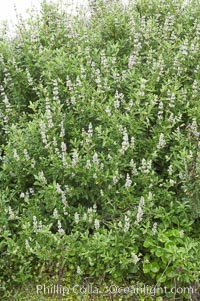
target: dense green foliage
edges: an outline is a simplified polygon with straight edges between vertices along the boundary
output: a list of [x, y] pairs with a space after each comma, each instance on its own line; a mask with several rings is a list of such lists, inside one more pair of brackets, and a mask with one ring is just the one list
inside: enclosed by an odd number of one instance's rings
[[[35, 16], [24, 22], [19, 23], [16, 36], [10, 39], [3, 31], [0, 38], [0, 181], [1, 188], [0, 205], [0, 275], [2, 300], [10, 300], [16, 287], [50, 278], [65, 283], [76, 281], [82, 282], [87, 277], [98, 283], [115, 283], [126, 286], [134, 283], [147, 284], [153, 287], [197, 286], [200, 274], [200, 245], [199, 241], [200, 191], [199, 127], [200, 119], [199, 85], [200, 77], [200, 5], [196, 0], [187, 5], [180, 1], [147, 1], [141, 0], [127, 6], [111, 1], [97, 3], [91, 10], [91, 16], [86, 18], [84, 14], [73, 17], [53, 6], [43, 4], [41, 16]], [[170, 300], [171, 295], [161, 294], [160, 300]], [[141, 295], [138, 300], [153, 300], [150, 296], [146, 297]], [[191, 294], [180, 294], [183, 299], [192, 298]]]

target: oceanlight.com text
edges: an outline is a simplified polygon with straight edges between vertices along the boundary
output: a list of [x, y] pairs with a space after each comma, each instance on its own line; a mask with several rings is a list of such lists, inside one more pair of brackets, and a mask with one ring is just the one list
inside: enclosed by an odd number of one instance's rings
[[141, 286], [120, 286], [114, 285], [102, 287], [96, 286], [91, 283], [86, 285], [75, 284], [72, 286], [68, 286], [56, 285], [48, 286], [40, 284], [36, 285], [36, 290], [37, 294], [50, 295], [57, 295], [66, 296], [71, 294], [80, 295], [124, 295], [128, 294], [139, 295], [148, 295], [152, 296], [166, 294], [172, 294], [176, 295], [187, 294], [195, 294], [195, 288], [190, 286], [191, 287], [172, 287], [170, 288], [165, 286], [161, 287], [156, 287], [147, 285]]

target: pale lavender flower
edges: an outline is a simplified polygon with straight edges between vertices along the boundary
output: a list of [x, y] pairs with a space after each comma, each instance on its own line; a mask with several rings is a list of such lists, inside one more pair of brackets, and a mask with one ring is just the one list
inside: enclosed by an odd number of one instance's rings
[[15, 215], [11, 207], [9, 205], [8, 210], [9, 215], [8, 220], [14, 220], [15, 219]]
[[76, 212], [74, 216], [75, 223], [78, 224], [80, 219], [79, 215], [80, 216], [77, 212]]
[[113, 181], [114, 185], [118, 183], [119, 180], [117, 176], [113, 176]]
[[111, 112], [109, 108], [107, 107], [105, 111], [109, 117], [110, 115], [111, 117]]
[[[62, 120], [60, 126], [61, 127], [60, 136], [61, 138], [65, 136], [64, 122]], [[55, 137], [54, 136], [54, 138], [55, 138]]]
[[128, 172], [126, 178], [125, 187], [126, 189], [130, 188], [131, 184], [132, 184], [132, 180], [131, 180], [129, 175]]
[[162, 134], [161, 132], [159, 139], [159, 141], [157, 145], [157, 149], [161, 149], [165, 147], [166, 143], [164, 136], [163, 132]]
[[30, 157], [28, 153], [27, 149], [24, 149], [23, 153], [26, 160], [26, 161], [30, 161]]
[[48, 122], [48, 128], [53, 128], [53, 123], [51, 110], [49, 100], [50, 99], [46, 98], [46, 111], [45, 109], [46, 113], [46, 114]]
[[30, 250], [31, 248], [30, 247], [29, 240], [26, 239], [25, 242], [25, 246], [26, 250]]
[[36, 216], [33, 216], [33, 228], [34, 232], [37, 232], [38, 228], [38, 225]]
[[58, 220], [58, 232], [62, 235], [66, 234], [65, 233], [64, 229], [62, 227], [60, 220]]
[[161, 102], [163, 101], [159, 102], [159, 106], [158, 117], [159, 120], [163, 119], [163, 102]]
[[77, 265], [77, 274], [80, 275], [82, 274], [82, 272], [79, 265], [78, 267]]
[[33, 80], [28, 69], [26, 67], [26, 72], [27, 78], [29, 85], [29, 86], [33, 86]]
[[156, 221], [153, 225], [152, 230], [153, 233], [155, 234], [157, 231], [157, 225], [158, 225]]
[[134, 53], [132, 53], [129, 58], [128, 65], [128, 69], [132, 69], [136, 62], [136, 57]]
[[41, 182], [41, 183], [46, 184], [47, 184], [47, 181], [44, 175], [44, 173], [45, 172], [41, 171], [38, 173], [38, 177]]
[[125, 220], [124, 224], [124, 228], [123, 229], [125, 233], [128, 232], [128, 231], [130, 227], [130, 220], [128, 216], [126, 214], [124, 220]]
[[62, 153], [66, 153], [67, 148], [65, 143], [63, 142], [61, 142], [61, 147]]
[[24, 198], [25, 196], [24, 192], [21, 192], [20, 194], [20, 198]]
[[96, 151], [93, 156], [93, 163], [97, 165], [99, 165], [98, 153], [97, 155]]
[[71, 97], [71, 101], [70, 101], [73, 106], [77, 105], [76, 104], [76, 100], [75, 97]]
[[93, 134], [93, 130], [92, 123], [90, 122], [88, 130], [88, 137], [91, 138]]
[[17, 160], [15, 161], [19, 161], [19, 157], [17, 153], [17, 151], [18, 150], [14, 149], [14, 153], [13, 157]]
[[142, 220], [143, 216], [143, 212], [144, 202], [145, 204], [144, 200], [144, 197], [141, 197], [138, 207], [138, 208], [135, 224], [138, 225]]
[[86, 162], [86, 168], [89, 169], [91, 168], [91, 162], [92, 161], [88, 160]]
[[132, 137], [131, 138], [130, 148], [133, 149], [135, 148], [135, 139], [136, 138]]
[[77, 150], [74, 150], [73, 154], [72, 155], [72, 166], [76, 166], [78, 162], [78, 159], [79, 155]]
[[137, 169], [136, 164], [133, 159], [131, 159], [130, 164], [130, 165], [132, 168], [132, 174], [134, 175], [138, 175], [138, 173]]
[[58, 84], [57, 80], [53, 80], [53, 99], [54, 101], [58, 101], [59, 99], [59, 97]]
[[55, 208], [53, 212], [53, 216], [56, 220], [57, 219], [59, 218], [57, 209]]
[[136, 254], [132, 252], [131, 254], [133, 263], [136, 265], [140, 259]]
[[168, 174], [171, 176], [173, 173], [173, 168], [171, 164], [168, 169]]
[[99, 220], [97, 219], [95, 219], [94, 222], [94, 226], [96, 230], [98, 230], [100, 226]]
[[61, 192], [62, 203], [66, 206], [67, 206], [66, 196], [64, 191]]
[[61, 187], [59, 183], [56, 183], [56, 190], [58, 193], [62, 193], [62, 191]]
[[41, 121], [40, 123], [40, 127], [41, 131], [40, 133], [42, 138], [42, 141], [45, 145], [46, 147], [47, 145], [46, 130], [46, 126], [44, 122], [45, 121]]
[[123, 130], [123, 138], [121, 150], [120, 149], [121, 154], [124, 154], [127, 149], [128, 151], [129, 145], [129, 139], [128, 135], [127, 130], [125, 127]]

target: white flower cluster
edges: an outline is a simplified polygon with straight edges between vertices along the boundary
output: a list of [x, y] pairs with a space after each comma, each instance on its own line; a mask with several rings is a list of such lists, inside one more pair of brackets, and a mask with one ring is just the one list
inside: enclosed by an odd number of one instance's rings
[[106, 114], [109, 116], [111, 116], [111, 111], [108, 106], [105, 110]]
[[16, 149], [14, 149], [14, 153], [13, 156], [16, 161], [19, 161], [19, 157]]
[[94, 226], [97, 231], [100, 227], [100, 223], [98, 219], [95, 219], [94, 222]]
[[73, 95], [70, 100], [71, 105], [74, 106], [76, 105], [76, 99]]
[[48, 122], [48, 128], [51, 128], [49, 129], [53, 128], [53, 121], [52, 116], [50, 103], [48, 98], [46, 98], [46, 111], [45, 109], [46, 113], [46, 114]]
[[175, 93], [170, 93], [172, 92], [168, 90], [167, 93], [169, 103], [169, 107], [172, 108], [175, 106], [175, 102], [176, 98]]
[[126, 127], [123, 129], [123, 137], [122, 146], [120, 150], [120, 153], [124, 155], [125, 151], [128, 150], [129, 146], [129, 139]]
[[[65, 191], [62, 190], [60, 185], [58, 182], [56, 185], [56, 192], [59, 194], [61, 194], [61, 199], [64, 206], [63, 210], [64, 208], [64, 212], [65, 210], [68, 205], [67, 201], [66, 200], [66, 195]], [[68, 190], [68, 187], [66, 187], [66, 190]]]
[[46, 185], [47, 183], [47, 181], [44, 175], [44, 172], [42, 171], [41, 170], [38, 174], [38, 179], [42, 184]]
[[158, 114], [158, 119], [161, 120], [163, 119], [163, 102], [161, 102], [163, 101], [159, 102], [159, 106], [158, 109], [159, 107]]
[[135, 224], [137, 225], [142, 221], [143, 215], [144, 214], [143, 211], [144, 203], [145, 205], [144, 197], [141, 197], [138, 207], [138, 208]]
[[79, 155], [77, 150], [74, 150], [72, 156], [72, 165], [73, 167], [77, 165], [79, 160]]
[[149, 174], [151, 172], [152, 166], [152, 160], [147, 161], [145, 158], [143, 158], [141, 164], [141, 166], [139, 168], [140, 171], [145, 174]]
[[116, 91], [114, 105], [115, 109], [118, 109], [120, 106], [120, 97], [118, 91]]
[[53, 100], [57, 102], [58, 100], [59, 102], [59, 97], [58, 84], [57, 80], [53, 80]]
[[[8, 98], [3, 91], [2, 95], [4, 96], [3, 100], [2, 100], [5, 105], [6, 112], [9, 113], [11, 111], [12, 111], [11, 105]], [[1, 90], [2, 92], [2, 87]]]
[[136, 254], [132, 252], [131, 254], [132, 260], [132, 262], [136, 265], [140, 259]]
[[[63, 119], [60, 124], [61, 131], [60, 132], [60, 136], [62, 139], [65, 135], [65, 133], [64, 124]], [[63, 117], [64, 117], [64, 116], [63, 115]]]
[[80, 266], [77, 266], [77, 273], [78, 275], [82, 275], [82, 269], [81, 271]]
[[116, 110], [120, 107], [121, 103], [124, 103], [124, 97], [123, 93], [118, 93], [120, 92], [116, 91], [115, 96], [114, 107]]
[[137, 174], [138, 176], [138, 171], [136, 165], [136, 164], [132, 158], [130, 162], [130, 166], [132, 169], [132, 174], [136, 176]]
[[132, 149], [135, 149], [135, 138], [133, 137], [131, 137], [130, 148], [130, 149], [134, 150]]
[[197, 80], [194, 80], [193, 84], [192, 85], [192, 98], [195, 98], [198, 94], [199, 89]]
[[92, 159], [93, 163], [98, 166], [100, 162], [100, 160], [98, 158], [98, 154], [95, 152]]
[[80, 218], [80, 214], [77, 213], [77, 211], [74, 215], [74, 218], [75, 224], [79, 224]]
[[168, 168], [168, 173], [170, 177], [173, 173], [173, 168], [171, 164], [170, 164]]
[[155, 234], [157, 231], [157, 227], [158, 225], [156, 221], [153, 225], [152, 230], [153, 233]]
[[123, 230], [126, 234], [129, 230], [130, 226], [130, 218], [126, 215], [125, 214], [124, 221], [124, 226]]
[[61, 149], [63, 156], [66, 154], [67, 147], [65, 142], [62, 141], [61, 144]]
[[188, 47], [189, 49], [188, 44], [188, 39], [185, 39], [184, 42], [180, 47], [180, 53], [185, 56], [189, 55], [188, 54]]
[[35, 216], [33, 216], [33, 231], [36, 233], [38, 230], [38, 226], [37, 217]]
[[164, 60], [162, 54], [161, 54], [158, 59], [158, 61], [156, 67], [157, 68], [158, 68], [159, 72], [158, 79], [157, 77], [157, 82], [159, 82], [160, 78], [164, 73], [165, 63], [164, 65]]
[[103, 50], [102, 50], [100, 55], [101, 59], [101, 64], [104, 68], [104, 71], [107, 72], [108, 72], [108, 61], [106, 57], [105, 51]]
[[88, 137], [91, 138], [93, 134], [93, 127], [91, 122], [89, 123], [88, 132]]
[[164, 135], [162, 132], [159, 137], [159, 141], [157, 145], [157, 149], [161, 149], [165, 147], [166, 146], [166, 142], [164, 136]]
[[125, 188], [128, 189], [131, 187], [132, 181], [130, 178], [130, 175], [127, 173], [126, 177]]
[[[87, 221], [91, 224], [92, 223], [94, 218], [94, 214], [96, 213], [97, 207], [95, 203], [93, 206], [93, 207], [88, 208], [87, 213], [84, 213], [83, 216], [83, 221]], [[97, 231], [98, 229], [98, 228], [100, 225], [99, 221], [97, 218], [96, 221], [94, 219], [94, 226]]]
[[145, 89], [147, 80], [143, 78], [142, 77], [141, 82], [139, 94], [140, 96], [144, 96], [145, 94]]
[[86, 168], [86, 169], [90, 169], [92, 165], [91, 166], [91, 161], [88, 159], [86, 162], [86, 166], [85, 164]]
[[25, 160], [29, 162], [30, 161], [30, 157], [26, 148], [25, 150], [24, 148], [23, 152], [25, 159]]
[[20, 194], [20, 198], [23, 198], [25, 202], [29, 202], [29, 195], [30, 197], [29, 192], [30, 191], [31, 194], [34, 194], [34, 190], [31, 188], [30, 187], [29, 191], [24, 192], [26, 193], [22, 192]]
[[132, 53], [129, 58], [128, 64], [128, 68], [131, 69], [133, 68], [136, 63], [136, 57], [134, 53]]
[[172, 33], [173, 26], [175, 21], [175, 17], [172, 15], [168, 15], [170, 16], [166, 16], [163, 28], [162, 30], [163, 34], [163, 38], [164, 40], [168, 39], [168, 36], [171, 31]]
[[[70, 92], [73, 92], [74, 90], [74, 86], [68, 75], [67, 74], [66, 81], [66, 85]], [[68, 105], [68, 101], [66, 99], [66, 101]]]
[[46, 128], [46, 126], [43, 120], [42, 122], [41, 120], [40, 125], [40, 132], [42, 139], [43, 144], [44, 142], [45, 148], [48, 148], [47, 138], [46, 133], [47, 133]]
[[57, 209], [55, 208], [53, 212], [53, 217], [54, 219], [58, 219], [59, 217]]
[[64, 235], [65, 233], [64, 229], [62, 227], [60, 220], [58, 220], [58, 233], [59, 231], [60, 235]]
[[28, 69], [26, 67], [26, 73], [29, 86], [33, 86], [33, 80], [30, 73]]
[[119, 221], [118, 223], [118, 227], [122, 229], [124, 229], [122, 230], [126, 233], [129, 231], [130, 227], [130, 217], [129, 217], [131, 213], [130, 212], [129, 210], [126, 215], [125, 213], [123, 224], [122, 221]]
[[9, 215], [8, 220], [12, 220], [16, 219], [16, 218], [15, 214], [10, 206], [8, 208], [8, 213]]
[[25, 246], [26, 250], [31, 251], [31, 246], [30, 248], [29, 240], [27, 238], [25, 241]]
[[200, 133], [198, 131], [198, 127], [197, 122], [195, 117], [194, 119], [193, 117], [192, 122], [189, 126], [191, 134], [198, 138], [200, 137]]

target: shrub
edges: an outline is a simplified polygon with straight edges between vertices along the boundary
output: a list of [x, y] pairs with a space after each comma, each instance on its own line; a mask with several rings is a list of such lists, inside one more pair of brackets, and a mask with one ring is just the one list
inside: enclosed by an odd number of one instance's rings
[[[118, 1], [100, 1], [91, 11], [90, 18], [85, 18], [83, 13], [73, 17], [52, 5], [43, 4], [41, 16], [30, 17], [29, 21], [21, 21], [14, 37], [9, 39], [3, 32], [1, 38], [0, 77], [1, 81], [0, 110], [1, 155], [0, 166], [1, 202], [0, 231], [0, 276], [4, 298], [11, 296], [14, 288], [28, 282], [36, 283], [41, 279], [55, 278], [63, 283], [68, 279], [80, 281], [89, 277], [98, 282], [112, 282], [120, 284], [147, 283], [153, 287], [180, 285], [193, 285], [199, 281], [199, 235], [198, 231], [200, 212], [199, 194], [200, 188], [199, 133], [199, 89], [200, 69], [198, 63], [199, 57], [200, 29], [198, 21], [200, 16], [199, 6], [194, 0], [189, 4], [179, 1], [138, 1], [125, 6]], [[190, 297], [183, 293], [185, 300]]]

